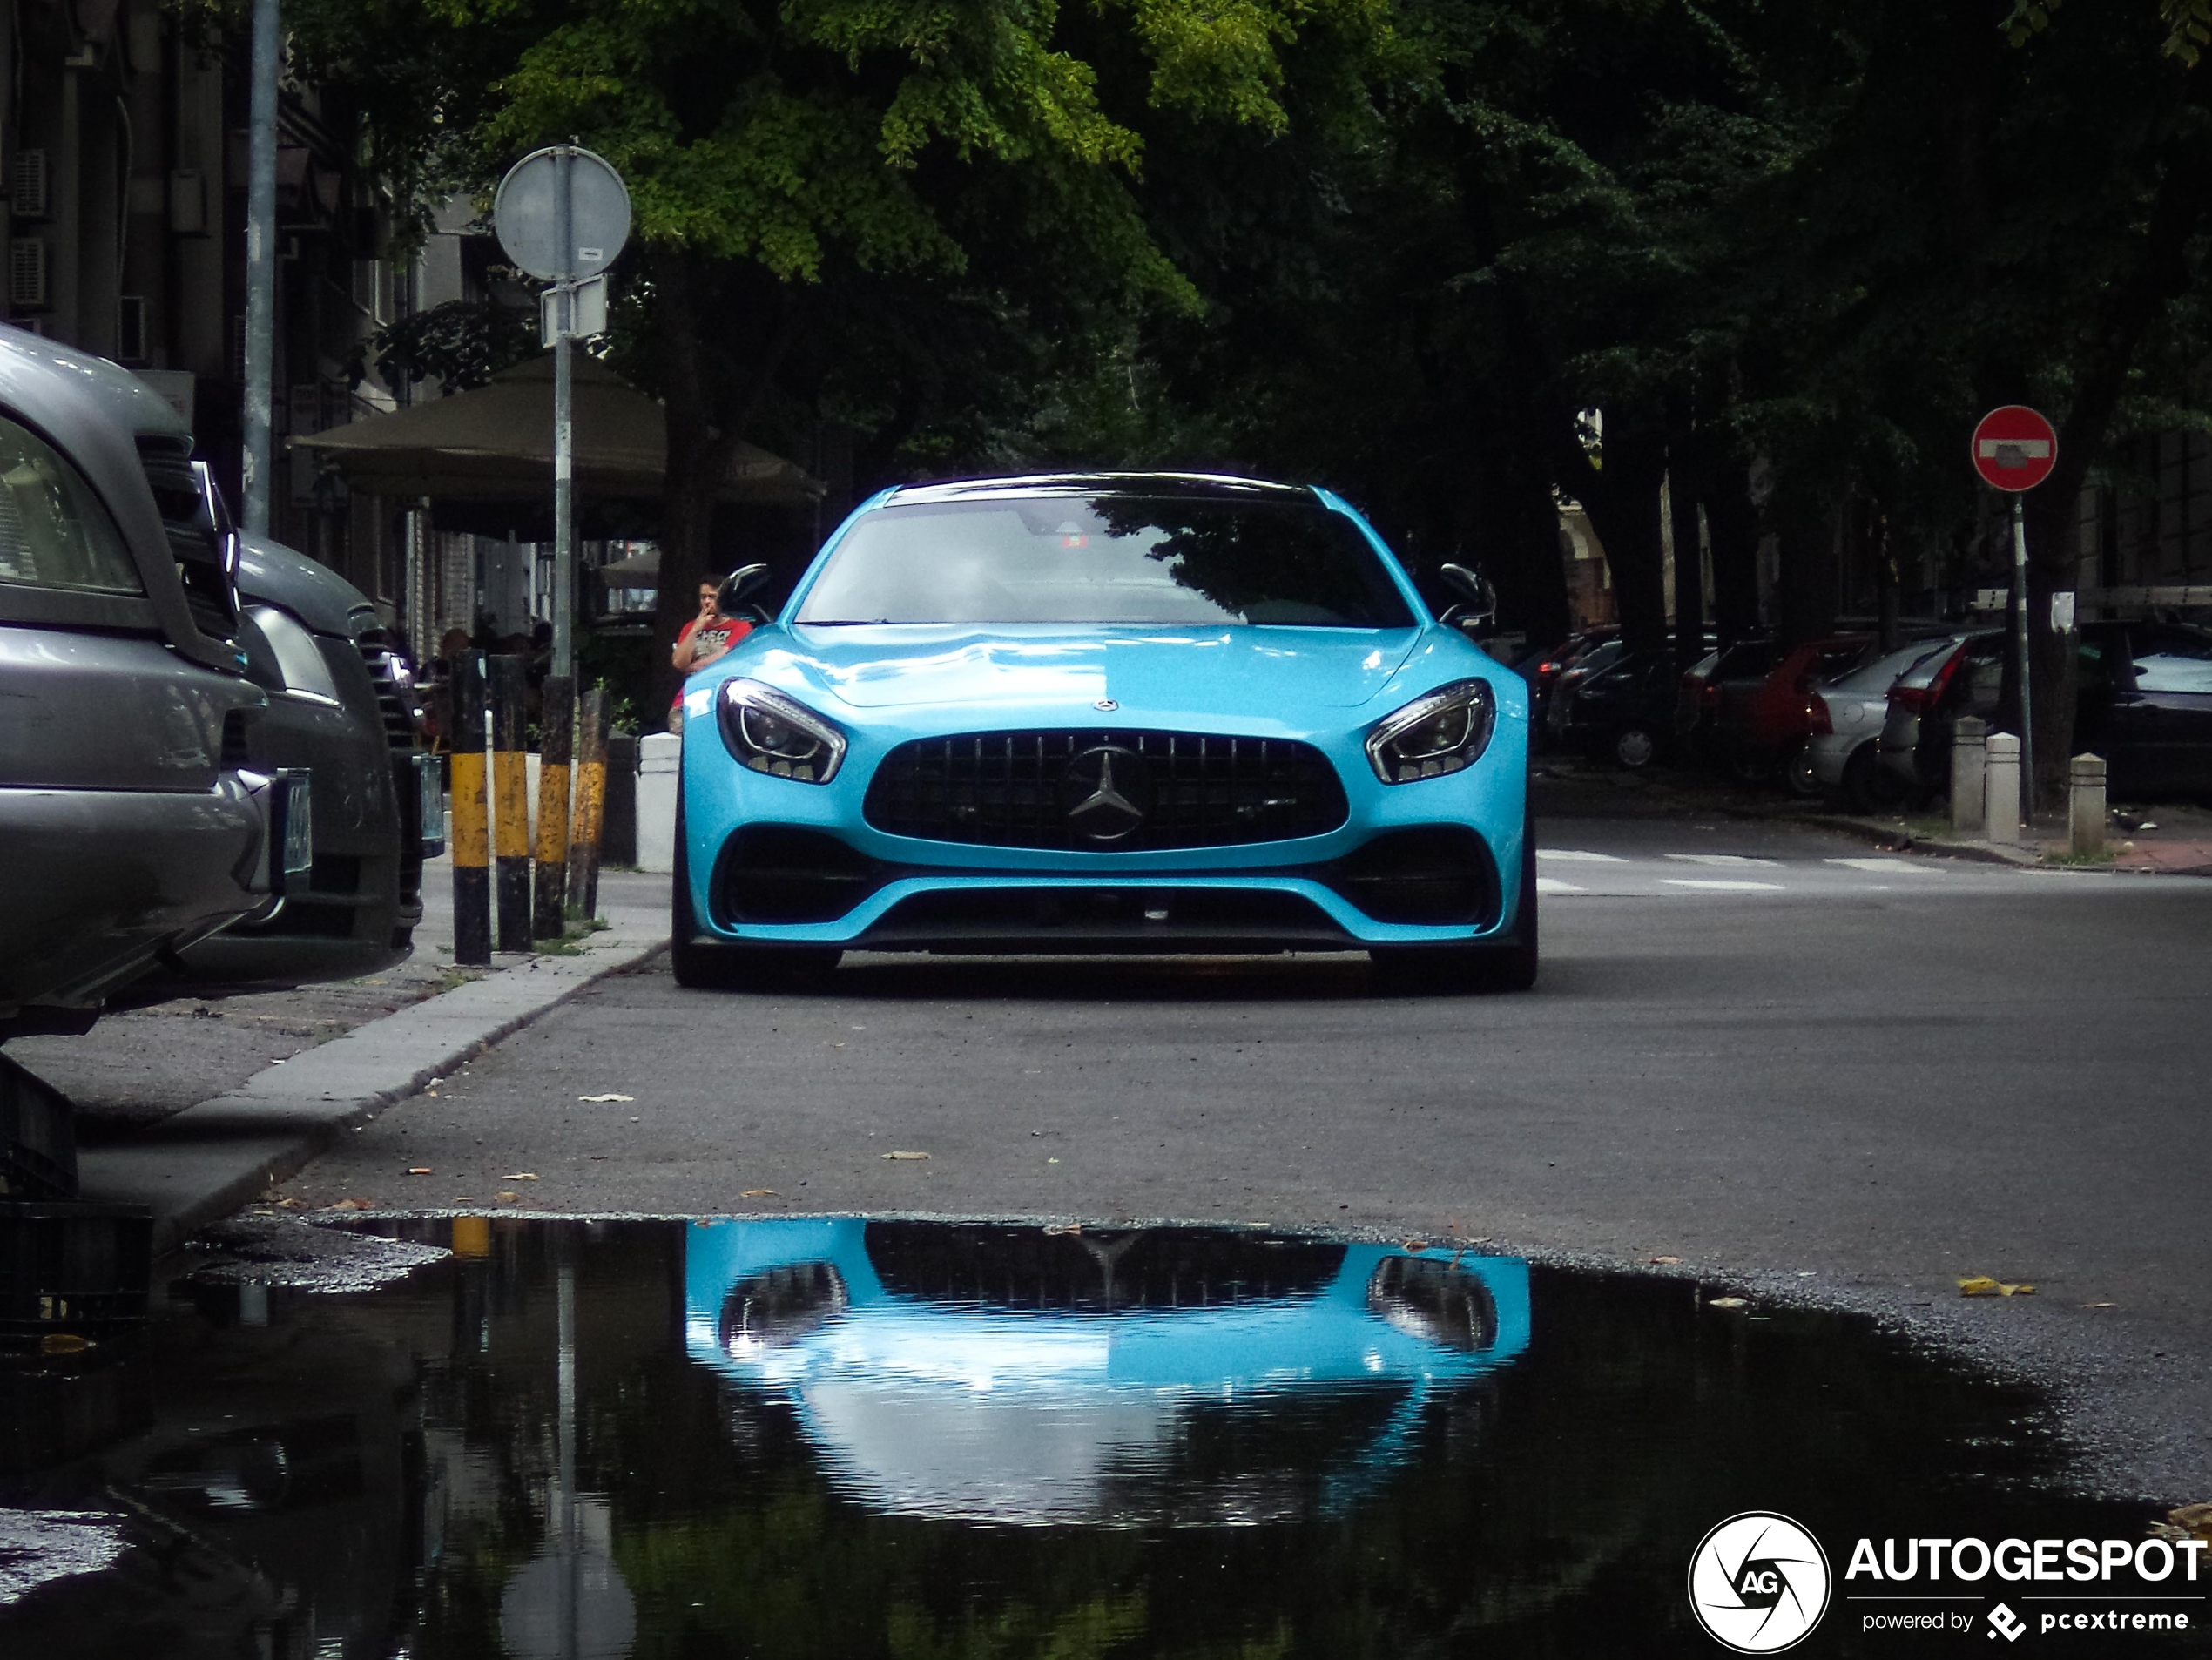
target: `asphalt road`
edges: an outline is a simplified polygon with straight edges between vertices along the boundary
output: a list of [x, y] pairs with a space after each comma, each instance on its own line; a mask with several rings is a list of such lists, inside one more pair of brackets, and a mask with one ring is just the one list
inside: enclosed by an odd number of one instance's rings
[[[991, 960], [853, 956], [822, 991], [752, 996], [679, 990], [662, 965], [605, 982], [424, 1097], [387, 1113], [287, 1190], [310, 1203], [702, 1213], [813, 1210], [1204, 1219], [1372, 1227], [1625, 1263], [1678, 1256], [1688, 1271], [1893, 1313], [2042, 1374], [2064, 1393], [2093, 1479], [2175, 1499], [2212, 1497], [2202, 1402], [2212, 1374], [2212, 1277], [2207, 1271], [2212, 883], [1871, 854], [1863, 846], [1789, 827], [1562, 819], [1543, 824], [1546, 963], [1536, 993], [1490, 998], [1371, 995], [1364, 958]], [[1977, 1272], [2035, 1285], [2034, 1298], [1962, 1301], [1955, 1280]]]

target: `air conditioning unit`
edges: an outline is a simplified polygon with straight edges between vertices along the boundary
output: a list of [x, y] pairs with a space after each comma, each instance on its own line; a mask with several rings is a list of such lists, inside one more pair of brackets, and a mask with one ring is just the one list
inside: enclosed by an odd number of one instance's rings
[[118, 302], [118, 359], [127, 366], [144, 365], [151, 356], [147, 324], [148, 308], [146, 297], [136, 295], [122, 295]]
[[48, 152], [42, 148], [19, 149], [15, 158], [10, 181], [11, 210], [15, 218], [41, 221], [50, 217], [50, 175]]
[[17, 237], [10, 240], [9, 291], [11, 307], [19, 310], [44, 310], [50, 306], [50, 242], [44, 237]]

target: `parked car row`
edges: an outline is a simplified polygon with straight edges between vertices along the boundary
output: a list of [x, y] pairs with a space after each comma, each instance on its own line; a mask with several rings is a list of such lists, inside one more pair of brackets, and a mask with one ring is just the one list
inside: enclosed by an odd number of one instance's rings
[[[2074, 752], [2099, 754], [2107, 762], [2107, 791], [2116, 798], [2141, 800], [2212, 797], [2212, 630], [2183, 624], [2098, 619], [2080, 624], [2076, 639]], [[1947, 793], [1952, 742], [1958, 720], [1969, 716], [1993, 724], [2003, 717], [2006, 642], [2003, 631], [1990, 630], [1959, 636], [1906, 669], [1890, 690], [1877, 752], [1885, 775], [1879, 786], [1898, 797], [1927, 800]]]
[[[1790, 645], [1759, 638], [1715, 649], [1679, 675], [1672, 649], [1626, 650], [1613, 634], [1584, 635], [1519, 665], [1541, 701], [1541, 730], [1548, 745], [1636, 771], [1664, 759], [1721, 766], [1748, 783], [1770, 778], [1801, 797], [1827, 796], [1860, 812], [1886, 811], [1947, 793], [1952, 740], [1959, 718], [2001, 722], [2007, 644], [2002, 630], [1958, 630], [1932, 633], [1884, 651], [1870, 635], [1841, 634]], [[2105, 758], [2111, 793], [2140, 800], [2212, 795], [2212, 630], [2177, 623], [2095, 620], [2079, 628], [2074, 748]]]
[[115, 1001], [356, 976], [402, 959], [421, 915], [421, 864], [443, 828], [431, 776], [416, 748], [403, 660], [368, 599], [326, 569], [285, 547], [239, 538], [186, 426], [162, 398], [118, 366], [0, 326], [0, 1037], [84, 1030]]

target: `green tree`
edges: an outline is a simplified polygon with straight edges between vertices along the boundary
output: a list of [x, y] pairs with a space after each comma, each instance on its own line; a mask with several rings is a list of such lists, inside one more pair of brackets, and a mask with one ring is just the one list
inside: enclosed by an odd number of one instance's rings
[[[975, 388], [976, 375], [921, 348], [931, 330], [950, 325], [954, 347], [989, 335], [997, 368], [1067, 337], [1088, 339], [1136, 314], [1197, 310], [1199, 293], [1153, 237], [1135, 194], [1153, 123], [1218, 123], [1275, 135], [1287, 128], [1285, 51], [1307, 37], [1325, 37], [1339, 64], [1364, 63], [1391, 44], [1382, 0], [1156, 0], [1065, 16], [1054, 0], [960, 0], [915, 7], [866, 0], [668, 0], [646, 7], [606, 0], [391, 0], [365, 14], [347, 0], [313, 0], [294, 24], [314, 37], [315, 61], [351, 82], [385, 81], [395, 61], [415, 72], [411, 98], [364, 105], [395, 176], [432, 192], [451, 179], [483, 187], [517, 154], [570, 137], [605, 154], [631, 186], [637, 253], [625, 271], [632, 298], [616, 348], [623, 367], [664, 399], [669, 441], [662, 621], [671, 628], [707, 559], [712, 489], [732, 449], [783, 403], [828, 397], [860, 408], [878, 368], [907, 371], [880, 419], [913, 429], [921, 360], [933, 359], [941, 380]], [[1117, 79], [1110, 110], [1101, 85], [1103, 63]]]

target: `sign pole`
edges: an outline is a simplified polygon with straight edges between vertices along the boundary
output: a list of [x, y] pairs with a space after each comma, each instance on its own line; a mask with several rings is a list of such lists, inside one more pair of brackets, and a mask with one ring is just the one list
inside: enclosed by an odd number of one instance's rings
[[574, 158], [572, 147], [562, 146], [556, 152], [557, 186], [554, 192], [556, 240], [559, 260], [553, 307], [555, 325], [554, 471], [555, 478], [555, 584], [552, 675], [568, 680], [573, 677], [572, 612], [575, 592], [572, 480], [572, 421], [571, 310], [574, 297], [571, 180]]
[[[2056, 464], [2058, 444], [2056, 430], [2043, 415], [2024, 405], [2006, 405], [1989, 412], [1977, 423], [1969, 447], [1974, 469], [1986, 484], [2012, 496], [2013, 591], [2016, 611], [2015, 638], [2020, 739], [2023, 765], [2020, 798], [2013, 806], [2020, 822], [2032, 823], [2036, 802], [2033, 757], [2028, 580], [2024, 523], [2023, 494], [2045, 482]], [[1998, 804], [1992, 799], [1986, 820], [1987, 834], [1996, 840]]]
[[2020, 813], [2023, 822], [2033, 822], [2035, 793], [2031, 689], [2028, 576], [2024, 527], [2024, 496], [2015, 492], [2012, 503], [2012, 526], [2019, 681], [2022, 778]]

